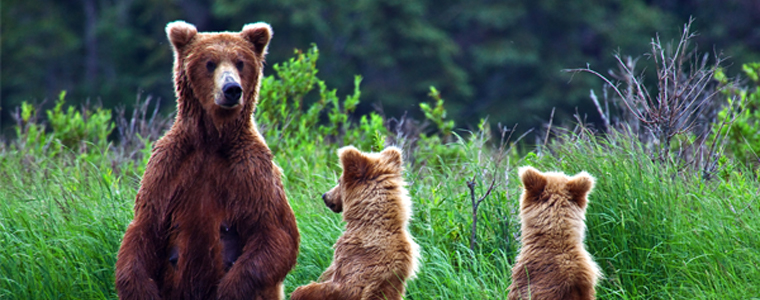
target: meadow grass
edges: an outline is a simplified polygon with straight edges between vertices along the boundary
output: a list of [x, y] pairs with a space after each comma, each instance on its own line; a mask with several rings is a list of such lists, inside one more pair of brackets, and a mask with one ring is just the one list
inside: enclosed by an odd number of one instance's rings
[[74, 157], [36, 157], [9, 150], [0, 159], [0, 262], [0, 299], [102, 299], [114, 297], [113, 288], [115, 256], [126, 225], [130, 221], [137, 181], [123, 182], [103, 167]]
[[[587, 247], [607, 276], [597, 288], [599, 299], [749, 299], [760, 296], [760, 226], [757, 173], [737, 169], [707, 182], [697, 175], [681, 174], [672, 167], [649, 159], [638, 143], [620, 138], [615, 140], [591, 137], [568, 136], [557, 140], [538, 155], [534, 152], [493, 164], [494, 148], [465, 139], [444, 146], [456, 148], [463, 156], [451, 163], [408, 165], [405, 175], [414, 205], [414, 217], [409, 227], [422, 249], [422, 263], [418, 277], [408, 283], [407, 299], [505, 299], [510, 281], [511, 267], [519, 245], [518, 205], [520, 188], [515, 168], [531, 164], [541, 170], [559, 170], [571, 175], [584, 170], [598, 178], [587, 213]], [[8, 147], [0, 161], [0, 299], [112, 299], [116, 297], [113, 285], [115, 256], [125, 229], [131, 219], [134, 197], [139, 184], [138, 176], [113, 173], [107, 154], [87, 157], [70, 153], [60, 153], [53, 157], [36, 156]], [[283, 181], [291, 204], [296, 214], [302, 239], [298, 264], [286, 279], [286, 292], [316, 279], [332, 261], [332, 246], [344, 227], [340, 217], [325, 207], [319, 196], [336, 184], [340, 171], [336, 151], [338, 144], [315, 142], [285, 149], [281, 147], [275, 158], [284, 171]], [[469, 239], [471, 222], [470, 194], [466, 184], [474, 175], [477, 183], [476, 194], [483, 195], [492, 177], [496, 179], [495, 189], [480, 206], [476, 246], [470, 251]]]

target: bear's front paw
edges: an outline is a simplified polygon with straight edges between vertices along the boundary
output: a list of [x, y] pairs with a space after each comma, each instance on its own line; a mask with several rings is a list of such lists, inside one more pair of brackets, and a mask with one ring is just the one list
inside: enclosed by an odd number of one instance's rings
[[307, 289], [308, 291], [309, 287], [313, 285], [313, 283], [306, 286], [302, 286], [297, 288], [291, 293], [290, 300], [302, 300], [309, 299], [305, 296], [308, 295]]
[[248, 299], [252, 298], [253, 286], [244, 284], [245, 283], [240, 280], [239, 276], [232, 276], [231, 277], [232, 273], [228, 273], [222, 280], [218, 286], [217, 293], [217, 299]]

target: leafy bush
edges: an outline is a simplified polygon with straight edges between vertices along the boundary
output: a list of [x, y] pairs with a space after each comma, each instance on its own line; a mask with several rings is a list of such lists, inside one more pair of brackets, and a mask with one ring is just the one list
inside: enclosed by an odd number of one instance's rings
[[15, 127], [16, 137], [17, 135], [16, 145], [31, 154], [37, 154], [41, 155], [46, 152], [47, 149], [52, 141], [52, 136], [47, 134], [46, 134], [44, 125], [38, 121], [38, 111], [35, 106], [24, 101], [21, 106], [16, 111], [15, 116], [17, 123]]
[[[278, 79], [273, 75], [267, 76], [262, 82], [259, 102], [256, 112], [256, 118], [273, 151], [277, 152], [284, 147], [295, 146], [305, 143], [318, 144], [327, 139], [335, 140], [345, 137], [347, 142], [359, 142], [365, 139], [359, 139], [354, 135], [345, 135], [351, 123], [349, 121], [350, 115], [356, 108], [359, 102], [360, 93], [359, 86], [361, 79], [360, 75], [354, 78], [354, 91], [341, 102], [337, 96], [335, 89], [328, 89], [325, 83], [316, 76], [318, 72], [316, 65], [320, 53], [315, 45], [306, 52], [296, 50], [296, 56], [281, 64], [275, 64], [273, 68], [277, 75]], [[370, 120], [366, 120], [360, 125], [363, 130], [374, 130], [376, 135], [381, 137], [387, 135], [384, 126], [378, 126], [379, 118], [370, 116]], [[317, 95], [312, 94], [316, 85], [318, 88]], [[308, 101], [316, 96], [317, 100]], [[374, 140], [368, 140], [371, 145]]]
[[95, 149], [104, 150], [108, 144], [108, 137], [115, 127], [111, 119], [111, 111], [97, 106], [94, 111], [89, 109], [89, 105], [83, 106], [81, 112], [70, 106], [64, 110], [66, 92], [62, 90], [55, 106], [52, 110], [46, 110], [47, 120], [50, 126], [50, 132], [47, 132], [44, 123], [36, 123], [37, 117], [37, 110], [33, 105], [23, 102], [17, 117], [18, 121], [16, 132], [23, 146], [30, 151], [37, 153], [49, 147], [51, 142], [54, 143], [52, 153], [59, 153], [62, 147], [87, 155], [89, 146], [94, 145]]
[[444, 106], [444, 101], [439, 92], [435, 87], [430, 87], [430, 91], [428, 95], [434, 101], [433, 105], [423, 102], [418, 105], [423, 112], [427, 121], [432, 123], [436, 126], [434, 132], [426, 133], [420, 133], [415, 153], [415, 160], [431, 166], [438, 166], [456, 160], [464, 154], [463, 151], [455, 141], [463, 141], [462, 137], [453, 132], [455, 124], [453, 120], [446, 120], [447, 112]]
[[65, 90], [60, 95], [55, 107], [53, 109], [46, 112], [54, 135], [57, 141], [63, 146], [78, 151], [86, 152], [87, 144], [91, 143], [101, 149], [105, 148], [108, 142], [107, 138], [114, 129], [114, 125], [111, 119], [111, 111], [98, 107], [93, 111], [88, 110], [86, 105], [81, 112], [70, 106], [64, 112], [63, 107], [65, 103]]
[[[728, 88], [723, 91], [727, 96], [727, 100], [728, 104], [718, 113], [718, 119], [723, 121], [729, 125], [719, 127], [720, 123], [714, 125], [714, 132], [719, 135], [727, 137], [725, 147], [727, 151], [740, 162], [752, 162], [755, 166], [760, 165], [760, 63], [749, 63], [742, 66], [743, 73], [751, 80], [752, 86], [745, 88]], [[729, 78], [721, 71], [716, 73], [715, 78], [724, 85], [730, 85]]]

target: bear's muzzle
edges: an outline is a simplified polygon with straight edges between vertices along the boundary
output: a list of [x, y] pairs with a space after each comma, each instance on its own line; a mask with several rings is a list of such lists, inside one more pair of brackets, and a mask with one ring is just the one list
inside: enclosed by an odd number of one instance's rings
[[215, 97], [215, 103], [220, 106], [224, 108], [233, 108], [240, 104], [241, 104], [241, 96], [243, 91], [241, 86], [235, 78], [231, 72], [224, 72], [221, 77], [222, 81], [221, 97]]

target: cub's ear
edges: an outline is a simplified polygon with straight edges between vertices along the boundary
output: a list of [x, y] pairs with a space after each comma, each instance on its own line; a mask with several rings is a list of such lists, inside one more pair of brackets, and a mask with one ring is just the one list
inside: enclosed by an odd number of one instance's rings
[[402, 153], [400, 149], [396, 147], [392, 146], [386, 148], [380, 153], [382, 158], [385, 165], [390, 167], [400, 172], [403, 166], [403, 162]]
[[533, 167], [528, 166], [520, 167], [518, 172], [525, 190], [530, 193], [534, 195], [538, 195], [542, 193], [547, 183], [546, 177]]
[[338, 155], [340, 159], [343, 170], [344, 180], [347, 179], [352, 181], [361, 179], [365, 177], [369, 169], [370, 162], [366, 156], [353, 146], [346, 146], [338, 150]]
[[257, 55], [262, 56], [266, 55], [268, 45], [273, 33], [271, 26], [269, 24], [262, 22], [255, 23], [244, 25], [242, 32], [240, 33], [242, 37], [254, 45], [253, 49]]
[[167, 24], [166, 29], [167, 36], [169, 40], [172, 44], [174, 48], [175, 52], [180, 52], [193, 38], [197, 34], [197, 30], [195, 26], [191, 24], [187, 23], [183, 21], [175, 21]]
[[587, 196], [593, 188], [595, 183], [595, 179], [591, 175], [584, 171], [577, 174], [571, 178], [566, 184], [566, 188], [570, 194], [573, 200], [582, 208], [586, 206], [587, 202]]

